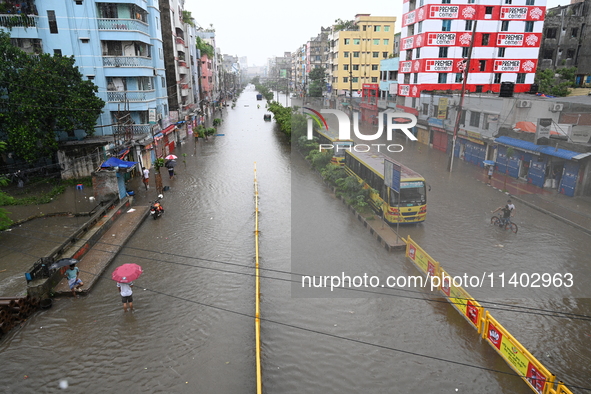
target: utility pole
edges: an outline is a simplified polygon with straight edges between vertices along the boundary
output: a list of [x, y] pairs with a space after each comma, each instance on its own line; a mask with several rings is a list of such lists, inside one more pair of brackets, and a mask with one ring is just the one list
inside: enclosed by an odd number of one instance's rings
[[350, 116], [351, 120], [353, 115], [352, 94], [352, 54], [350, 51], [349, 56], [349, 86], [350, 84], [349, 91], [349, 97], [350, 99], [349, 102]]
[[468, 51], [468, 55], [467, 59], [464, 59], [463, 62], [465, 61], [464, 68], [462, 71], [463, 76], [462, 87], [459, 104], [457, 110], [456, 119], [453, 132], [452, 146], [448, 168], [448, 169], [451, 174], [453, 167], [453, 162], [458, 131], [462, 113], [463, 109], [464, 100], [471, 59], [473, 47], [475, 39], [475, 34], [478, 20], [474, 20], [474, 24], [470, 44]]

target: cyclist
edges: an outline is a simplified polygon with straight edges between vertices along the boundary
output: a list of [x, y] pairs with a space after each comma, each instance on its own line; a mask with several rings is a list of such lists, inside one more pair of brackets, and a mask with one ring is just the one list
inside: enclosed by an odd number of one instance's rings
[[509, 200], [507, 205], [503, 207], [499, 207], [495, 210], [490, 212], [494, 213], [493, 214], [497, 212], [502, 210], [503, 212], [499, 226], [502, 227], [509, 223], [510, 223], [510, 218], [512, 215], [513, 210], [511, 209], [510, 204], [510, 200]]

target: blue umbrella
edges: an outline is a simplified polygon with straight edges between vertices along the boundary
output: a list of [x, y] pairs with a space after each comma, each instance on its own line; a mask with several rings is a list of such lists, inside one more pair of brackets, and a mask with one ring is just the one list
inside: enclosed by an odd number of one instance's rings
[[79, 263], [79, 260], [72, 258], [64, 258], [57, 261], [50, 265], [49, 269], [52, 270], [60, 268], [66, 266]]
[[482, 162], [486, 165], [495, 165], [495, 161], [489, 160], [485, 160]]

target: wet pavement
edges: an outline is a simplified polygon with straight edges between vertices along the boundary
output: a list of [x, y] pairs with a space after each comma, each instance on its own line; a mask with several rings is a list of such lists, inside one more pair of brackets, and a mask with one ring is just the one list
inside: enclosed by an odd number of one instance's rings
[[[255, 107], [254, 92], [247, 90], [239, 100], [236, 110], [226, 112], [221, 136], [193, 147], [190, 143], [176, 149], [188, 154], [186, 166], [180, 161], [175, 180], [162, 179], [170, 188], [162, 202], [167, 210], [162, 219], [145, 221], [118, 254], [104, 276], [117, 264], [135, 262], [146, 268], [134, 292], [136, 313], [122, 313], [116, 288], [111, 280], [98, 280], [89, 297], [58, 299], [52, 310], [35, 316], [0, 343], [0, 361], [5, 367], [0, 384], [10, 392], [51, 392], [57, 390], [59, 379], [68, 379], [73, 391], [180, 392], [233, 393], [254, 391], [253, 284], [251, 270], [253, 255], [253, 161], [257, 161], [260, 196], [262, 291], [263, 386], [268, 393], [364, 392], [387, 393], [394, 387], [403, 392], [483, 392], [517, 394], [531, 392], [448, 304], [434, 303], [427, 291], [400, 298], [396, 292], [370, 294], [338, 294], [320, 298], [297, 294], [294, 283], [284, 279], [294, 272], [369, 273], [379, 275], [416, 275], [416, 269], [397, 253], [388, 253], [347, 209], [339, 203], [298, 154], [290, 156], [283, 138]], [[494, 267], [496, 261], [533, 267], [522, 255], [530, 253], [538, 265], [543, 260], [548, 266], [564, 254], [572, 265], [581, 259], [574, 249], [583, 239], [577, 230], [519, 206], [519, 217], [528, 223], [527, 230], [515, 236], [487, 226], [491, 204], [505, 199], [498, 191], [477, 182], [483, 170], [460, 162], [451, 177], [437, 172], [440, 155], [423, 152], [409, 159], [434, 184], [426, 223], [404, 229], [453, 272]], [[586, 324], [556, 317], [532, 316], [497, 310], [494, 315], [526, 346], [569, 383], [586, 384], [580, 360], [588, 360]], [[585, 300], [525, 297], [514, 302], [532, 307], [588, 313]], [[43, 254], [34, 249], [49, 232], [42, 236], [38, 219], [6, 235], [2, 248], [9, 251], [25, 233], [30, 235], [27, 254]], [[138, 177], [128, 184], [137, 193], [134, 204], [145, 205], [155, 197], [152, 173], [150, 190], [144, 190]], [[577, 208], [557, 196], [553, 207]], [[62, 226], [70, 226], [75, 217], [61, 217]], [[553, 244], [545, 241], [551, 236], [547, 228], [556, 228]], [[50, 213], [53, 205], [34, 207]], [[25, 250], [14, 250], [15, 262]], [[515, 192], [516, 198], [526, 199], [529, 195]], [[462, 366], [433, 359], [459, 361]], [[467, 196], [458, 195], [460, 185]], [[493, 253], [504, 252], [498, 260]]]

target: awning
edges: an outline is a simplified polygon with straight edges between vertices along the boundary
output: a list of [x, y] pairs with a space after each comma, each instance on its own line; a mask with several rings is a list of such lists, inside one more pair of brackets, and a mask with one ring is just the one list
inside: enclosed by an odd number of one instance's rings
[[115, 157], [112, 157], [107, 160], [101, 164], [101, 168], [109, 168], [113, 167], [126, 168], [133, 168], [137, 163], [138, 162], [134, 162], [121, 160]]
[[542, 154], [562, 158], [566, 160], [580, 160], [589, 156], [591, 156], [591, 152], [584, 153], [567, 150], [545, 145], [537, 145], [531, 142], [517, 139], [505, 136], [502, 136], [495, 139], [494, 141], [501, 144], [514, 147], [525, 151], [529, 151], [538, 154]]
[[[513, 128], [519, 130], [523, 132], [531, 133], [535, 133], [537, 128], [537, 126], [535, 123], [526, 121], [520, 121], [515, 124]], [[564, 135], [554, 130], [554, 123], [551, 127], [550, 134], [553, 135]]]
[[172, 132], [176, 127], [176, 126], [177, 125], [173, 124], [167, 127], [163, 130], [160, 132], [164, 135], [166, 135]]

